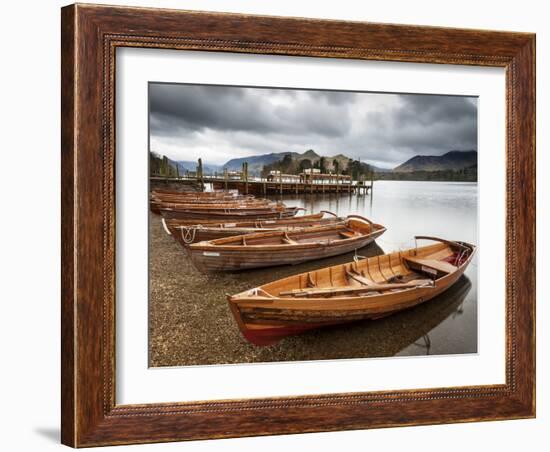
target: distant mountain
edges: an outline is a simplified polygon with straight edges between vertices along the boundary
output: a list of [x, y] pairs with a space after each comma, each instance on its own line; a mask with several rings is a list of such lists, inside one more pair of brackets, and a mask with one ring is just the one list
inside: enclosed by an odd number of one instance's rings
[[301, 154], [295, 153], [293, 153], [297, 155], [295, 156], [298, 160], [309, 159], [313, 161], [319, 159], [320, 157], [314, 150], [310, 149]]
[[[195, 171], [198, 165], [198, 161], [177, 161], [173, 163], [177, 165], [179, 170], [182, 175], [187, 171]], [[212, 174], [216, 172], [220, 173], [223, 172], [223, 166], [219, 165], [203, 163], [203, 174]]]
[[374, 165], [370, 165], [371, 168], [373, 172], [378, 173], [388, 173], [394, 171], [390, 168], [386, 168], [378, 167]]
[[477, 151], [458, 151], [454, 150], [440, 156], [434, 156], [418, 155], [410, 159], [393, 169], [394, 172], [436, 171], [441, 171], [450, 170], [455, 171], [470, 167], [477, 165]]
[[293, 152], [284, 152], [282, 153], [274, 153], [250, 156], [232, 159], [226, 162], [221, 168], [226, 168], [230, 171], [241, 171], [243, 162], [248, 162], [248, 173], [254, 175], [259, 174], [264, 166], [283, 159], [286, 155], [290, 155], [294, 158], [300, 154]]

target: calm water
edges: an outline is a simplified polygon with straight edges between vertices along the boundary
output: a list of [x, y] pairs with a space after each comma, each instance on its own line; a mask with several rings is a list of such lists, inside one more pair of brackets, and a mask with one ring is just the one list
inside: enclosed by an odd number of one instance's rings
[[[286, 195], [281, 198], [288, 206], [296, 205], [306, 208], [309, 213], [328, 210], [342, 216], [354, 213], [364, 216], [387, 227], [386, 233], [373, 244], [360, 250], [359, 254], [369, 256], [414, 247], [414, 235], [434, 236], [478, 244], [477, 233], [477, 183], [389, 181], [379, 181], [374, 184], [373, 195]], [[403, 355], [477, 353], [477, 254], [463, 277], [449, 290], [435, 299], [401, 314], [397, 314], [387, 319], [387, 327], [377, 340], [382, 341], [378, 356]], [[276, 279], [287, 275], [348, 261], [352, 256], [346, 255], [291, 267], [264, 269], [233, 275], [256, 286], [259, 281]], [[369, 328], [369, 322], [359, 322], [358, 325], [340, 326], [329, 334], [337, 336], [339, 328], [349, 334], [351, 329], [356, 330], [357, 347], [364, 330]], [[429, 244], [421, 240], [418, 244]], [[386, 341], [387, 347], [381, 346]]]

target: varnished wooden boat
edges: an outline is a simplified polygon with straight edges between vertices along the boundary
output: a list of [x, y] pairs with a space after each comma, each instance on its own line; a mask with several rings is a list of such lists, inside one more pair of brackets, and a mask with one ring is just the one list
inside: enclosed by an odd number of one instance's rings
[[280, 205], [271, 201], [265, 200], [254, 200], [250, 201], [227, 201], [221, 202], [219, 201], [206, 203], [198, 201], [186, 202], [171, 202], [161, 201], [163, 202], [152, 201], [151, 204], [155, 206], [158, 210], [164, 209], [183, 210], [198, 210], [202, 211], [236, 209], [246, 210], [249, 209], [269, 209], [276, 208]]
[[172, 197], [170, 198], [153, 198], [152, 201], [161, 204], [189, 204], [206, 205], [229, 204], [238, 204], [247, 205], [251, 204], [255, 205], [270, 204], [274, 204], [274, 202], [263, 198], [190, 198], [182, 198]]
[[268, 207], [278, 205], [274, 202], [266, 199], [244, 198], [194, 198], [190, 197], [182, 198], [177, 197], [165, 198], [160, 198], [152, 197], [150, 201], [151, 210], [159, 211], [162, 208], [187, 209], [185, 208], [200, 209], [232, 208], [251, 207]]
[[[323, 226], [345, 222], [345, 218], [339, 217], [331, 212], [323, 211], [319, 213], [283, 219], [269, 220], [258, 220], [228, 223], [206, 224], [194, 224], [196, 225], [183, 224], [177, 220], [162, 220], [165, 231], [175, 239], [179, 243], [184, 246], [188, 246], [192, 243], [214, 240], [222, 238], [246, 234], [275, 231], [282, 231], [291, 232], [300, 230], [304, 228]], [[331, 217], [323, 218], [325, 213], [328, 213]]]
[[160, 213], [160, 207], [172, 207], [176, 204], [191, 204], [195, 205], [202, 204], [208, 205], [213, 204], [228, 203], [251, 204], [268, 204], [270, 201], [263, 199], [258, 199], [250, 195], [241, 195], [229, 192], [183, 192], [165, 191], [153, 190], [150, 196], [150, 209], [155, 213]]
[[[280, 220], [257, 220], [253, 219], [230, 223], [217, 223], [211, 222], [203, 223], [216, 228], [224, 228], [224, 227], [236, 229], [237, 228], [250, 228], [265, 224], [265, 225], [274, 224], [289, 224], [301, 222], [315, 221], [321, 219], [326, 213], [334, 217], [338, 215], [328, 211], [322, 211], [318, 213], [297, 216]], [[166, 231], [169, 235], [178, 232], [178, 228], [181, 226], [201, 226], [202, 224], [195, 221], [191, 222], [186, 220], [174, 219], [163, 219], [162, 223]]]
[[436, 240], [436, 244], [391, 253], [287, 277], [238, 294], [228, 297], [229, 306], [244, 337], [256, 345], [269, 345], [288, 335], [296, 334], [310, 329], [365, 319], [376, 319], [419, 304], [429, 300], [451, 287], [465, 271], [473, 257], [476, 247], [468, 243], [451, 241], [430, 237], [417, 237], [417, 239]]
[[184, 209], [178, 208], [159, 208], [161, 215], [166, 219], [172, 219], [191, 220], [195, 223], [202, 223], [203, 221], [214, 220], [219, 223], [257, 219], [277, 219], [286, 218], [295, 216], [297, 212], [305, 209], [296, 207], [287, 207], [283, 205], [265, 207], [249, 206], [234, 208], [226, 208], [222, 207], [210, 208], [202, 208], [198, 209], [189, 207]]
[[364, 247], [382, 234], [386, 229], [381, 225], [372, 223], [369, 219], [350, 214], [344, 222], [326, 226], [303, 228], [296, 232], [276, 231], [243, 235], [196, 243], [189, 245], [188, 252], [196, 268], [202, 271], [229, 271], [289, 264], [295, 264], [321, 258], [339, 255]]
[[209, 192], [187, 191], [164, 190], [162, 189], [155, 189], [151, 191], [151, 196], [160, 198], [165, 197], [187, 197], [207, 199], [220, 198], [224, 198], [229, 197], [236, 198], [253, 197], [253, 195], [243, 195], [239, 194], [235, 191], [213, 191]]
[[199, 196], [214, 196], [230, 194], [235, 192], [220, 190], [209, 191], [205, 191], [183, 190], [185, 191], [177, 190], [173, 190], [158, 188], [152, 189], [152, 193], [169, 194], [191, 194]]

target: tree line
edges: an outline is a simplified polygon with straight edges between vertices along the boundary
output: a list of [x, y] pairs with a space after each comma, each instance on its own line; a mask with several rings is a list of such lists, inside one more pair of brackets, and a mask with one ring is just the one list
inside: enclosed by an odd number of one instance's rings
[[375, 180], [399, 180], [422, 181], [444, 181], [467, 182], [477, 182], [477, 165], [472, 165], [472, 166], [458, 170], [446, 170], [424, 171], [398, 172], [379, 172], [375, 173]]
[[261, 173], [261, 177], [267, 177], [271, 171], [279, 171], [284, 174], [290, 174], [297, 175], [304, 172], [307, 169], [319, 169], [321, 173], [326, 174], [330, 173], [337, 174], [350, 175], [354, 180], [358, 180], [364, 175], [366, 180], [372, 176], [372, 169], [370, 165], [350, 158], [345, 166], [337, 159], [332, 160], [322, 157], [314, 161], [310, 159], [306, 158], [299, 160], [293, 159], [291, 155], [287, 154], [282, 159], [263, 166]]
[[167, 177], [179, 177], [179, 169], [176, 164], [173, 164], [166, 156], [162, 156], [153, 152], [149, 152], [149, 167], [150, 175], [160, 176]]

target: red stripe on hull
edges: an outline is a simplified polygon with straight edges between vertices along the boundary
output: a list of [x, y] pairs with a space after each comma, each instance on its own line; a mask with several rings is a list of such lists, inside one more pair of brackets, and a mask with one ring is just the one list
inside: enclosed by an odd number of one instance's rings
[[251, 329], [242, 329], [241, 331], [246, 340], [255, 345], [260, 346], [266, 346], [273, 345], [286, 337], [300, 334], [309, 330], [338, 324], [342, 322], [329, 322], [325, 323], [315, 323], [284, 326], [275, 326], [271, 328]]

